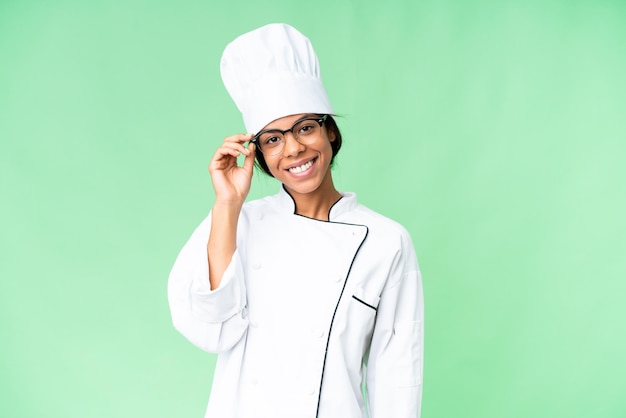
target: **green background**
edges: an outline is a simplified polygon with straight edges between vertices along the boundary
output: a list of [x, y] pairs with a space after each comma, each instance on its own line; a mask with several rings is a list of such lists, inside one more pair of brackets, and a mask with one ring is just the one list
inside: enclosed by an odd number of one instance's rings
[[[166, 297], [166, 278], [176, 255], [192, 231], [209, 210], [213, 199], [206, 165], [224, 136], [244, 130], [240, 116], [221, 83], [218, 60], [225, 45], [240, 34], [270, 22], [287, 21], [311, 38], [319, 56], [327, 90], [338, 115], [345, 142], [334, 173], [339, 188], [357, 192], [362, 203], [404, 224], [413, 236], [424, 277], [426, 308], [426, 345], [423, 418], [476, 417], [626, 417], [626, 186], [626, 4], [620, 1], [345, 1], [149, 1], [143, 0], [75, 1], [0, 0], [0, 416], [9, 418], [202, 417], [207, 402], [215, 356], [198, 351], [172, 328]], [[277, 182], [257, 174], [250, 199], [277, 191]]]

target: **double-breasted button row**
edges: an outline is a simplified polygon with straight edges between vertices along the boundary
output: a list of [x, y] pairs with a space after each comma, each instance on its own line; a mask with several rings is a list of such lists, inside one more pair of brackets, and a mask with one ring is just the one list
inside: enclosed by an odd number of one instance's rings
[[[345, 277], [342, 275], [336, 275], [332, 277], [332, 280], [337, 283], [341, 283], [344, 279]], [[259, 262], [254, 262], [251, 264], [251, 268], [254, 270], [259, 270], [262, 268], [262, 264]]]
[[361, 229], [354, 229], [352, 232], [352, 236], [356, 239], [362, 239], [365, 234], [365, 231]]
[[320, 329], [312, 329], [311, 331], [311, 335], [316, 338], [323, 338], [325, 334], [324, 330]]
[[[307, 395], [312, 396], [316, 394], [317, 392], [317, 387], [313, 385], [311, 385], [305, 388], [304, 391]], [[260, 380], [256, 377], [252, 377], [249, 381], [251, 385], [256, 386], [260, 384]]]
[[[310, 329], [310, 336], [316, 339], [323, 339], [326, 334], [325, 330], [324, 330], [320, 328], [314, 328]], [[252, 319], [249, 320], [249, 325], [253, 328], [259, 328], [260, 326], [258, 320]]]

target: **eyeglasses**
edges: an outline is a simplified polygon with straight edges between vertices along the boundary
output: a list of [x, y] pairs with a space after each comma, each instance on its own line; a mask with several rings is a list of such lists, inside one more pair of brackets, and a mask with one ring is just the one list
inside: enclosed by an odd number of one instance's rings
[[291, 132], [294, 138], [302, 144], [310, 145], [316, 142], [320, 135], [322, 126], [326, 120], [328, 115], [324, 115], [320, 117], [309, 117], [303, 118], [295, 122], [291, 128], [286, 130], [272, 129], [262, 131], [256, 134], [250, 141], [256, 145], [264, 155], [272, 156], [280, 153], [283, 149], [285, 145], [285, 134]]

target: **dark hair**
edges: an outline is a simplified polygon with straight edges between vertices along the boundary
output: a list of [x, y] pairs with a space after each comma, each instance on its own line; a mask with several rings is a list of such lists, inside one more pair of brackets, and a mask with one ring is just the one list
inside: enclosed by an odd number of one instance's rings
[[[341, 147], [342, 143], [342, 138], [341, 133], [332, 115], [328, 115], [324, 123], [324, 125], [330, 135], [334, 134], [335, 140], [331, 142], [332, 154], [330, 165], [332, 168], [334, 161], [335, 157], [338, 153]], [[265, 173], [271, 177], [273, 177], [268, 167], [264, 157], [261, 151], [256, 147], [255, 152], [256, 160], [255, 165]]]

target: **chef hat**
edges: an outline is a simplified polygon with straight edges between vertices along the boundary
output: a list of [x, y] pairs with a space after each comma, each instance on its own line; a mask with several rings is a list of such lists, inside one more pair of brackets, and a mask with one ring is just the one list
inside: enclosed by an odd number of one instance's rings
[[309, 40], [294, 28], [286, 24], [269, 24], [238, 37], [225, 48], [221, 61], [221, 76], [227, 90], [241, 112], [247, 132], [256, 133], [272, 121], [285, 116], [302, 113], [332, 114], [332, 108], [323, 86], [317, 57]]

